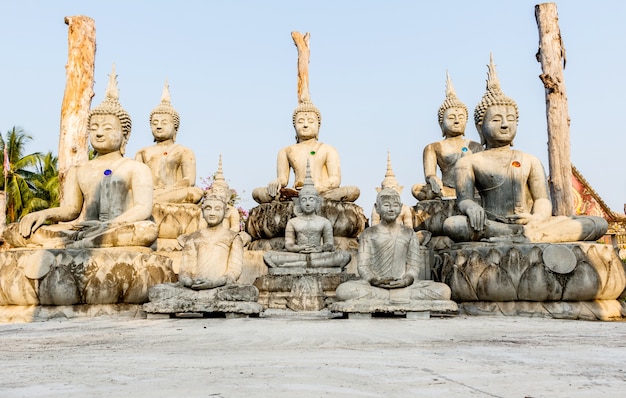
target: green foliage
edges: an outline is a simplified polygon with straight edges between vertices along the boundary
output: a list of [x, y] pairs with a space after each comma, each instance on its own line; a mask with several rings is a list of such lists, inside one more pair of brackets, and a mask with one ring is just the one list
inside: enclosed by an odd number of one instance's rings
[[27, 213], [51, 207], [58, 206], [59, 198], [59, 189], [57, 165], [57, 158], [50, 153], [43, 155], [39, 152], [25, 154], [27, 143], [31, 142], [33, 138], [20, 127], [14, 127], [7, 132], [5, 137], [0, 134], [0, 149], [3, 153], [6, 146], [9, 166], [5, 174], [4, 161], [1, 165], [3, 177], [0, 184], [2, 189], [6, 191], [6, 215], [8, 223], [14, 222]]

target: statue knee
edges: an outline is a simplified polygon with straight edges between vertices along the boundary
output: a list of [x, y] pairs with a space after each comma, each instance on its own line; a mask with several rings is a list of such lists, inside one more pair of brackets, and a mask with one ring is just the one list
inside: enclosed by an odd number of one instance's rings
[[467, 217], [458, 215], [460, 216], [453, 216], [449, 217], [445, 220], [443, 224], [443, 230], [444, 234], [450, 238], [455, 241], [470, 241], [472, 236], [469, 225]]

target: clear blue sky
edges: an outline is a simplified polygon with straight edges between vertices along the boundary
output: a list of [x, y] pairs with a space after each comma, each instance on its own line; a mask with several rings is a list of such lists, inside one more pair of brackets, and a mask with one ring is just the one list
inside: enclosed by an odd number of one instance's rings
[[[448, 69], [459, 97], [472, 112], [484, 92], [489, 53], [493, 53], [504, 93], [516, 100], [521, 113], [515, 148], [538, 155], [548, 172], [545, 100], [537, 59], [538, 31], [534, 16], [536, 1], [466, 0], [432, 1], [328, 1], [306, 2], [282, 1], [39, 1], [3, 1], [0, 10], [3, 20], [0, 41], [0, 131], [4, 134], [15, 125], [23, 128], [35, 138], [26, 150], [58, 153], [60, 110], [64, 92], [68, 34], [64, 16], [87, 15], [95, 19], [97, 48], [93, 107], [101, 102], [112, 63], [116, 64], [121, 103], [133, 118], [133, 129], [127, 149], [127, 156], [152, 143], [148, 117], [158, 103], [165, 78], [169, 81], [173, 105], [182, 117], [177, 142], [195, 149], [199, 178], [214, 173], [221, 153], [226, 179], [243, 195], [242, 207], [249, 209], [256, 206], [250, 195], [255, 186], [264, 186], [275, 177], [276, 155], [280, 148], [295, 142], [291, 114], [297, 104], [296, 87], [297, 52], [290, 35], [291, 31], [310, 32], [310, 89], [313, 102], [320, 108], [323, 117], [320, 140], [336, 147], [341, 155], [343, 185], [358, 185], [362, 193], [358, 202], [369, 217], [376, 190], [384, 176], [387, 154], [390, 150], [395, 175], [404, 187], [403, 201], [414, 206], [410, 185], [424, 180], [421, 158], [424, 145], [442, 138], [436, 113], [445, 96], [445, 74]], [[621, 212], [626, 198], [626, 173], [622, 172], [626, 124], [618, 116], [624, 116], [625, 58], [624, 50], [626, 2], [616, 1], [562, 1], [557, 3], [561, 31], [567, 54], [565, 77], [571, 121], [571, 157], [574, 164], [614, 211]], [[479, 140], [473, 123], [468, 123], [466, 137]]]

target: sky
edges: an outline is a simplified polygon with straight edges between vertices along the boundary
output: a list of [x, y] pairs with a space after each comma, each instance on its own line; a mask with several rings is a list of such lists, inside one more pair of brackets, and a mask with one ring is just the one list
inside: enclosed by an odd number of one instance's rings
[[[427, 144], [442, 139], [436, 112], [445, 98], [446, 70], [451, 76], [458, 98], [468, 106], [470, 117], [465, 136], [479, 142], [472, 115], [485, 90], [489, 55], [493, 54], [503, 92], [517, 102], [520, 114], [515, 148], [538, 156], [548, 173], [546, 105], [540, 65], [536, 59], [539, 36], [534, 14], [536, 1], [473, 0], [423, 1], [320, 0], [315, 2], [273, 1], [161, 1], [1, 0], [0, 13], [3, 17], [0, 45], [0, 131], [4, 135], [16, 125], [33, 137], [26, 152], [58, 152], [61, 106], [66, 83], [65, 66], [68, 59], [68, 28], [64, 21], [65, 16], [85, 15], [95, 19], [97, 45], [93, 107], [102, 101], [111, 67], [115, 63], [121, 104], [130, 114], [134, 125], [126, 151], [127, 157], [153, 142], [149, 124], [149, 112], [159, 104], [165, 79], [169, 82], [172, 104], [182, 117], [177, 142], [194, 150], [197, 161], [197, 184], [215, 172], [221, 154], [225, 179], [242, 196], [239, 205], [248, 210], [257, 205], [250, 196], [255, 187], [265, 186], [276, 177], [276, 155], [281, 148], [296, 142], [291, 117], [297, 103], [297, 50], [291, 37], [291, 31], [310, 32], [309, 86], [312, 100], [323, 114], [319, 140], [336, 147], [341, 157], [342, 185], [356, 185], [362, 191], [358, 203], [368, 217], [386, 170], [387, 151], [399, 183], [405, 187], [401, 197], [406, 205], [415, 205], [410, 186], [423, 182], [422, 151]], [[569, 108], [572, 162], [613, 211], [622, 213], [626, 195], [626, 173], [622, 173], [626, 125], [618, 116], [624, 114], [626, 55], [624, 51], [626, 1], [557, 1], [559, 23], [567, 58], [564, 76]]]

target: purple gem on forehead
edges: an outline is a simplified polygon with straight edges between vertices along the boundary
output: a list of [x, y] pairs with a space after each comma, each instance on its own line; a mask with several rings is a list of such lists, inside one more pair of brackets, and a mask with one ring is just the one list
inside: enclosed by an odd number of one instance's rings
[[106, 176], [110, 176], [112, 173], [113, 172], [109, 169], [107, 169], [104, 171], [104, 175]]

